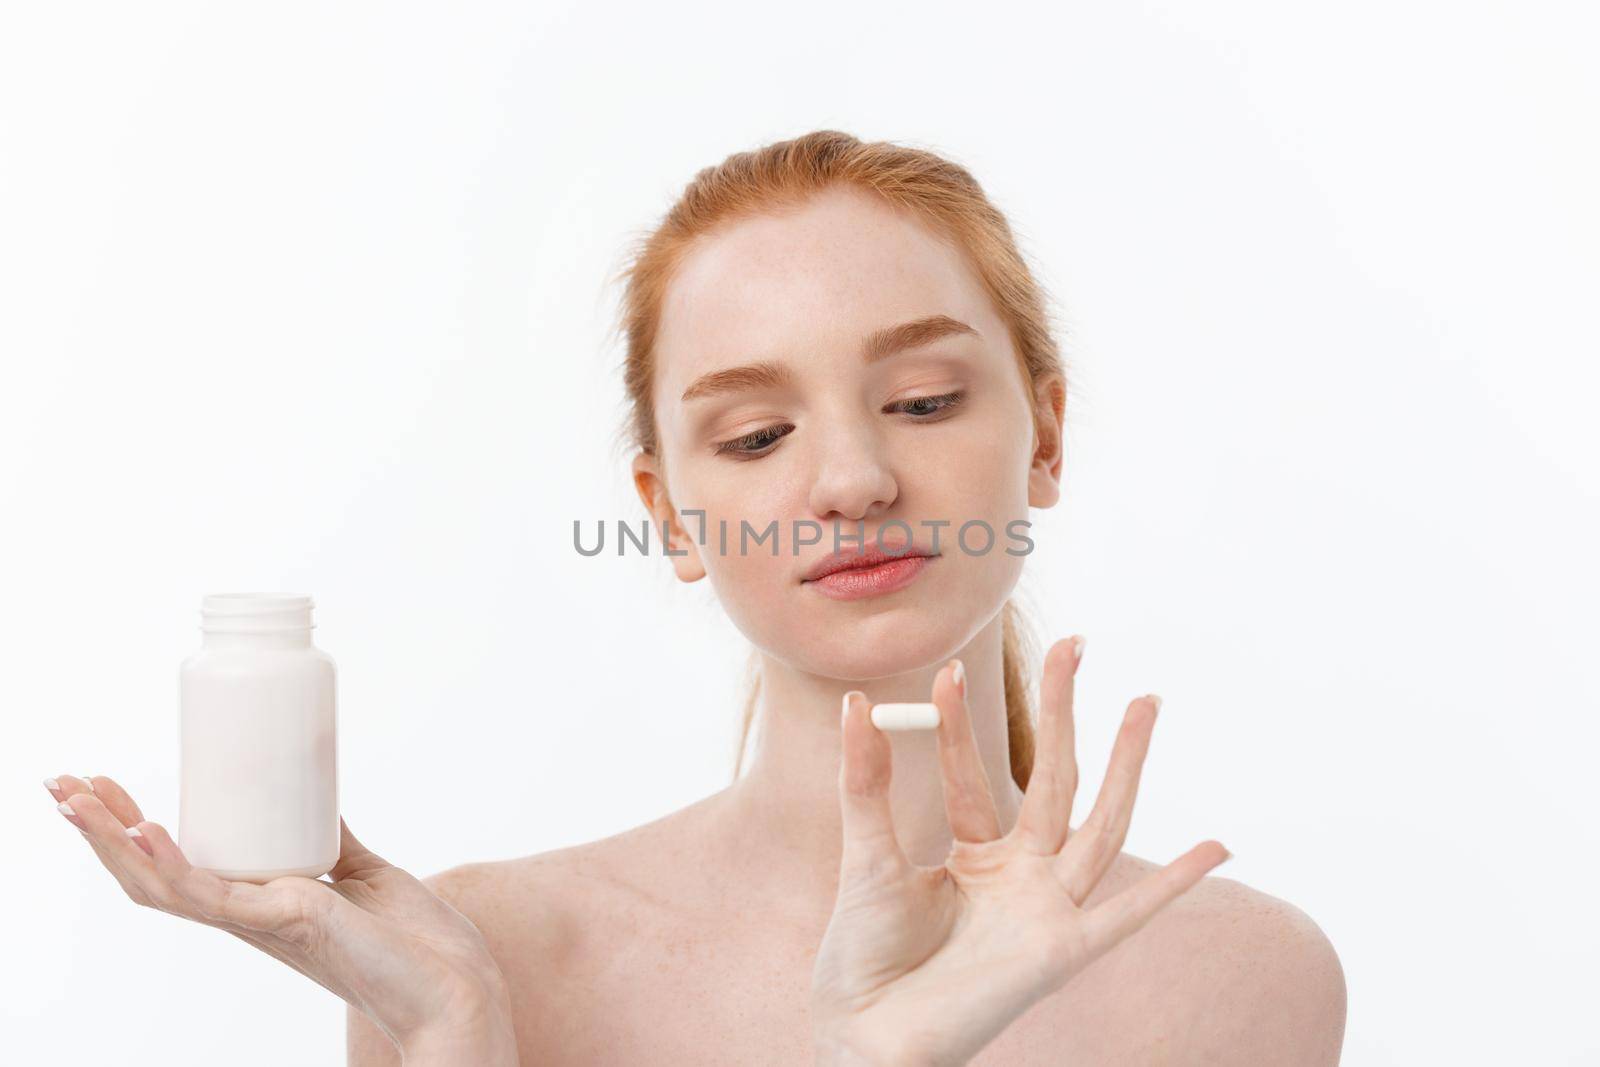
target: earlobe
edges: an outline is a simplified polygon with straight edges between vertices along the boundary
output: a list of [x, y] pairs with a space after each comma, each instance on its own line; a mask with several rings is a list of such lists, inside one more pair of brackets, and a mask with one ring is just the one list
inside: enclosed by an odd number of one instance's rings
[[1028, 502], [1031, 507], [1045, 508], [1053, 506], [1058, 502], [1060, 497], [1058, 472], [1060, 466], [1059, 461], [1052, 467], [1047, 467], [1037, 460], [1029, 471], [1029, 498]]
[[1065, 381], [1058, 373], [1043, 377], [1035, 388], [1034, 435], [1034, 450], [1029, 475], [1029, 505], [1036, 507], [1051, 507], [1058, 501], [1060, 496], [1060, 481], [1064, 460]]
[[[689, 584], [706, 576], [706, 572], [694, 543], [680, 524], [669, 519], [666, 530], [671, 543], [662, 550], [667, 554], [679, 580]], [[659, 545], [663, 522], [659, 519], [654, 522], [657, 538], [652, 543]]]

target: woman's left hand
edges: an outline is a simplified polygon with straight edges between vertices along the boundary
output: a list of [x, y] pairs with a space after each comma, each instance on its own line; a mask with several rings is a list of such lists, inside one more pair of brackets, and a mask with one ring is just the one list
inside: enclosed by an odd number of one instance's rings
[[1029, 1007], [1133, 932], [1230, 855], [1218, 841], [1205, 841], [1100, 905], [1085, 910], [1081, 904], [1121, 851], [1130, 817], [1160, 698], [1142, 697], [1129, 704], [1096, 805], [1079, 828], [1068, 831], [1077, 778], [1072, 711], [1074, 677], [1081, 657], [1081, 638], [1056, 642], [1045, 659], [1036, 759], [1016, 824], [1003, 836], [967, 711], [965, 687], [951, 663], [936, 675], [932, 697], [940, 712], [938, 742], [952, 849], [942, 867], [911, 865], [896, 839], [889, 801], [891, 745], [870, 719], [871, 703], [855, 690], [845, 696], [840, 783], [844, 838], [838, 897], [815, 961], [811, 1005], [818, 1064], [940, 1065], [965, 1063]]

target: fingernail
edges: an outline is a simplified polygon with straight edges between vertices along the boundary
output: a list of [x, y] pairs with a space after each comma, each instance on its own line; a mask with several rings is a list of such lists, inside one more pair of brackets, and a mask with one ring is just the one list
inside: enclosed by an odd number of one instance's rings
[[56, 779], [48, 777], [42, 781], [46, 789], [53, 792], [60, 792], [60, 786]]
[[83, 823], [78, 814], [66, 800], [62, 800], [55, 810], [67, 817], [67, 821], [74, 826], [78, 833], [82, 833], [84, 838], [91, 834], [83, 828]]
[[956, 685], [961, 691], [963, 696], [965, 696], [965, 677], [964, 664], [960, 658], [954, 660], [954, 667], [952, 675], [953, 680]]
[[1149, 693], [1148, 698], [1153, 703], [1154, 711], [1158, 713], [1161, 709], [1163, 701], [1159, 695]]
[[1081, 662], [1085, 643], [1085, 639], [1082, 635], [1073, 637], [1072, 644], [1075, 660], [1075, 665]]
[[91, 793], [95, 792], [91, 776], [83, 776], [83, 779]]
[[143, 836], [140, 830], [135, 826], [130, 826], [125, 829], [125, 834], [131, 838]]
[[841, 724], [848, 713], [850, 706], [851, 698], [853, 691], [848, 691], [843, 695], [841, 707]]

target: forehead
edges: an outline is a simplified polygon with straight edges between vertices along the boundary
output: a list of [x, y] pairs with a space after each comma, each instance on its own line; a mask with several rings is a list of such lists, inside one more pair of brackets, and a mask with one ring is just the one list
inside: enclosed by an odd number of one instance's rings
[[856, 359], [862, 337], [875, 329], [932, 314], [947, 314], [988, 333], [994, 320], [979, 278], [961, 251], [926, 226], [865, 190], [830, 189], [785, 214], [747, 218], [701, 240], [683, 260], [666, 291], [657, 341], [657, 380], [666, 399], [679, 395], [688, 382], [707, 371], [763, 358], [788, 359], [802, 364], [828, 354]]

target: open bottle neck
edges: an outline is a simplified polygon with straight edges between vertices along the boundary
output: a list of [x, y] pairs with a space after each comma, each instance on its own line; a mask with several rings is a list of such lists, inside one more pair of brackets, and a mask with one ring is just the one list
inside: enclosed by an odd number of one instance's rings
[[311, 642], [313, 601], [311, 597], [300, 594], [268, 593], [210, 594], [202, 600], [201, 625], [204, 647], [208, 649], [283, 649], [310, 648]]

